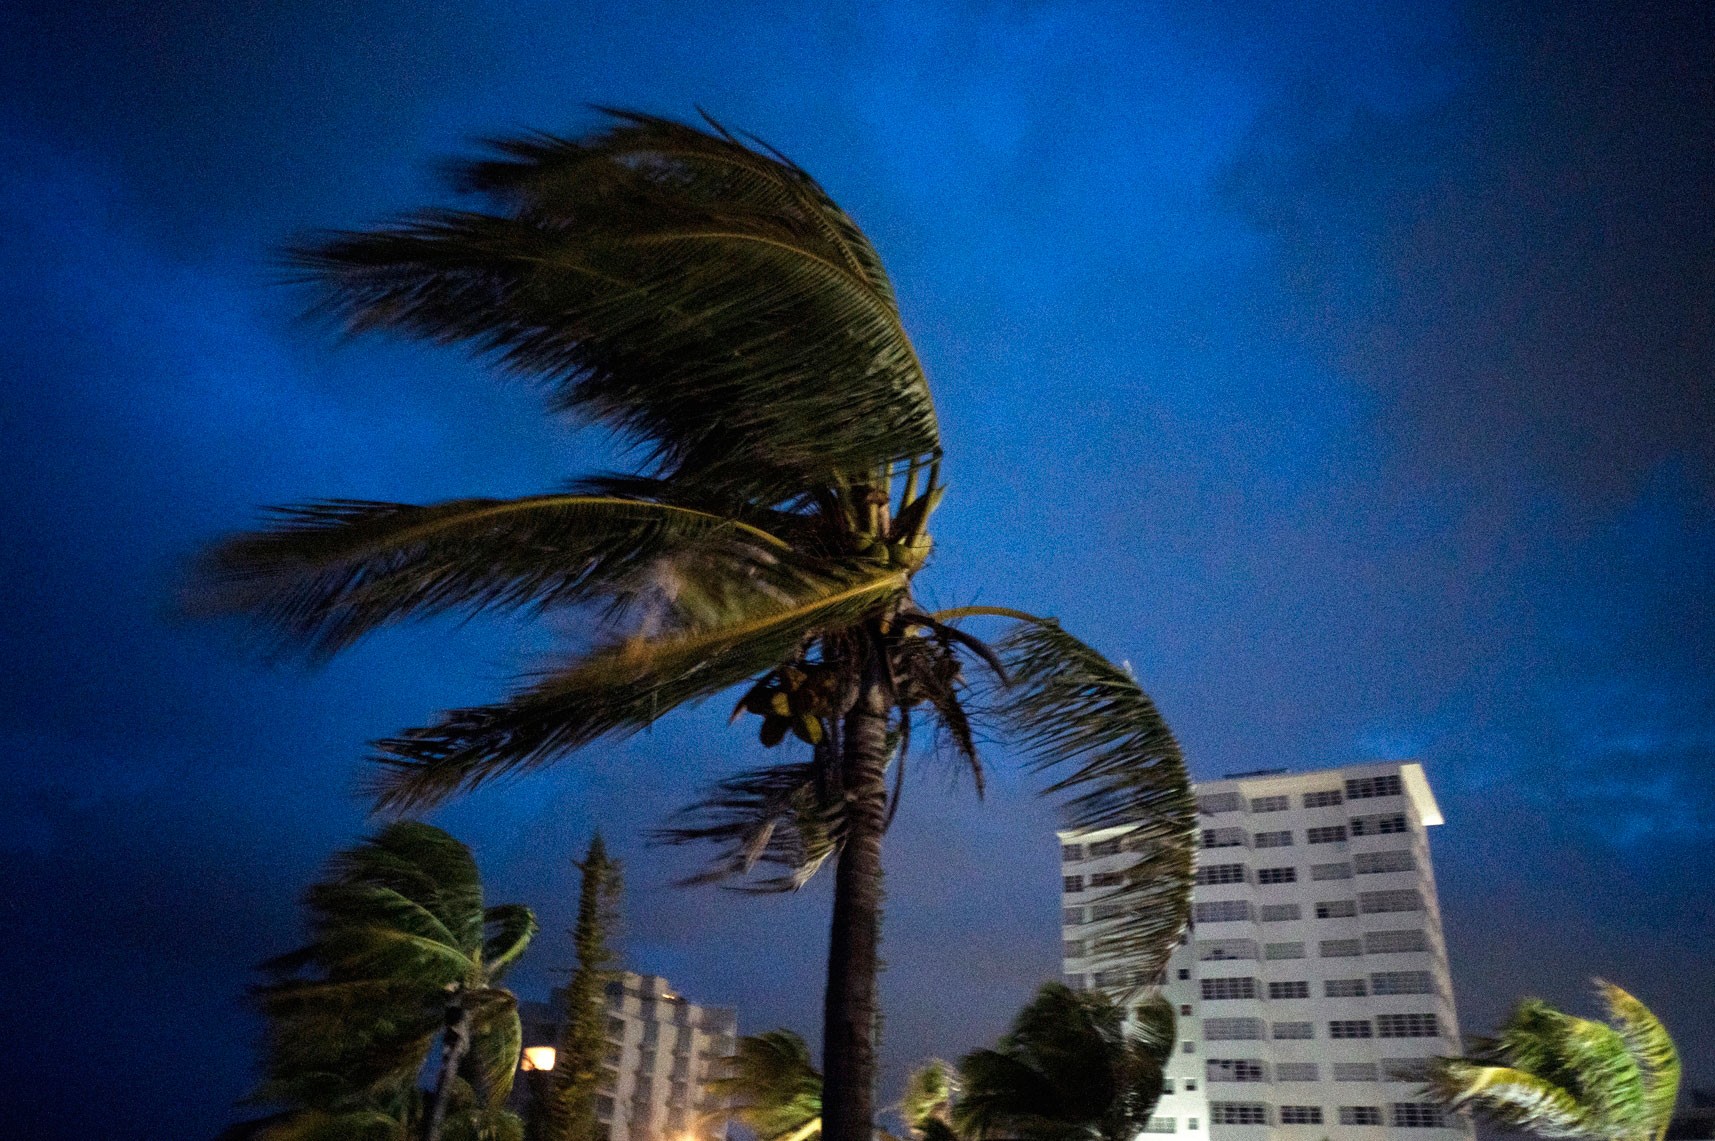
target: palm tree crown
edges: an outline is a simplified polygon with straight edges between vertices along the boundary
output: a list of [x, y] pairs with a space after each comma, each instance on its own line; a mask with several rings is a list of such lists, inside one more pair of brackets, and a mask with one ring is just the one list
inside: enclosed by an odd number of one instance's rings
[[995, 1048], [975, 1051], [961, 1060], [958, 1069], [961, 1090], [951, 1112], [957, 1134], [975, 1141], [1129, 1141], [1142, 1130], [1162, 1094], [1164, 1070], [1175, 1043], [1176, 1021], [1171, 1005], [1156, 995], [1136, 1009], [1136, 1030], [1127, 1030], [1124, 1008], [1099, 992], [1076, 992], [1059, 983], [1044, 984]]
[[398, 822], [333, 860], [328, 877], [306, 892], [312, 938], [305, 946], [264, 964], [274, 978], [255, 992], [269, 1023], [267, 1079], [255, 1100], [290, 1104], [316, 1114], [412, 1113], [418, 1077], [436, 1042], [459, 1020], [464, 1048], [450, 1058], [427, 1112], [431, 1118], [456, 1099], [480, 1115], [499, 1115], [513, 1080], [521, 1046], [515, 998], [497, 983], [528, 945], [537, 927], [530, 910], [520, 905], [485, 906], [480, 877], [467, 848], [441, 830], [416, 822]]
[[1587, 1139], [1591, 1141], [1661, 1141], [1674, 1111], [1681, 1071], [1677, 1050], [1666, 1029], [1645, 1005], [1615, 984], [1595, 980], [1610, 1017], [1606, 1023], [1571, 1016], [1536, 998], [1522, 1001], [1493, 1038], [1479, 1039], [1469, 1056], [1437, 1059], [1431, 1067], [1430, 1094], [1450, 1108], [1471, 1108], [1505, 1126], [1526, 1129], [1546, 1137]]
[[[714, 843], [718, 854], [704, 877], [759, 890], [792, 890], [833, 857], [836, 875], [824, 1039], [830, 1141], [869, 1141], [882, 836], [894, 813], [916, 726], [983, 783], [977, 743], [984, 733], [1015, 741], [1063, 797], [1070, 828], [1125, 828], [1139, 861], [1110, 897], [1126, 914], [1093, 948], [1147, 977], [1159, 969], [1188, 915], [1195, 814], [1178, 745], [1133, 678], [1048, 619], [991, 607], [932, 612], [916, 603], [912, 585], [930, 553], [929, 519], [944, 495], [940, 436], [929, 388], [879, 258], [858, 227], [807, 174], [777, 154], [723, 130], [616, 112], [612, 127], [582, 140], [540, 136], [505, 141], [457, 175], [480, 209], [422, 211], [391, 227], [330, 236], [299, 249], [295, 262], [346, 326], [468, 346], [544, 387], [553, 406], [611, 428], [637, 447], [638, 470], [584, 478], [553, 494], [425, 505], [333, 500], [284, 509], [266, 529], [223, 542], [204, 563], [200, 604], [253, 617], [285, 642], [327, 656], [386, 624], [453, 611], [575, 611], [591, 622], [588, 647], [493, 704], [460, 709], [376, 743], [378, 804], [421, 809], [507, 773], [538, 767], [602, 737], [633, 732], [677, 707], [735, 689], [764, 746], [799, 741], [797, 757], [724, 780], [662, 835], [667, 841]], [[964, 626], [998, 618], [1013, 628], [992, 646]]]

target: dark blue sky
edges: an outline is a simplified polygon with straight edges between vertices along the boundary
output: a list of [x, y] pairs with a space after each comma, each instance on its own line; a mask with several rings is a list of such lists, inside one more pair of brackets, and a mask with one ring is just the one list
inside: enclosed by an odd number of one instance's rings
[[[1053, 614], [1137, 671], [1182, 736], [1196, 773], [1421, 757], [1449, 818], [1433, 839], [1463, 1019], [1480, 1030], [1524, 991], [1580, 1005], [1596, 972], [1633, 989], [1669, 1021], [1697, 1078], [1715, 1083], [1715, 409], [1714, 20], [1708, 5], [1142, 4], [171, 3], [24, 3], [0, 11], [0, 428], [4, 578], [0, 908], [6, 960], [0, 1103], [16, 1137], [193, 1137], [213, 1132], [251, 1081], [250, 965], [296, 940], [295, 896], [327, 855], [366, 827], [353, 787], [363, 743], [451, 704], [485, 700], [550, 640], [499, 626], [421, 628], [384, 637], [317, 673], [261, 666], [224, 633], [171, 618], [174, 577], [201, 540], [252, 521], [256, 505], [327, 495], [416, 500], [537, 490], [605, 461], [604, 441], [547, 421], [534, 398], [453, 354], [383, 343], [342, 344], [296, 318], [301, 299], [271, 283], [270, 251], [305, 227], [361, 224], [437, 196], [433, 163], [479, 135], [518, 128], [585, 129], [592, 101], [685, 115], [699, 105], [793, 154], [860, 219], [888, 261], [941, 406], [951, 485], [924, 588], [931, 602], [1003, 602]], [[737, 1005], [743, 1027], [817, 1030], [826, 895], [752, 900], [669, 889], [683, 856], [644, 848], [641, 833], [753, 747], [709, 708], [437, 815], [482, 857], [497, 897], [531, 902], [548, 930], [517, 982], [538, 994], [565, 958], [574, 855], [599, 820], [629, 863], [629, 958], [703, 1000]], [[890, 841], [886, 1081], [929, 1052], [954, 1055], [988, 1038], [1057, 963], [1057, 867], [1050, 812], [1013, 778], [979, 806], [944, 773], [918, 780]]]

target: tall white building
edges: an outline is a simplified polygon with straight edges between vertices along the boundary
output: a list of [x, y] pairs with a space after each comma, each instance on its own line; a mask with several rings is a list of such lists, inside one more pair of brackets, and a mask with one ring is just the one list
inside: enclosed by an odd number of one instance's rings
[[[1202, 826], [1191, 929], [1173, 956], [1160, 989], [1179, 1012], [1179, 1042], [1169, 1072], [1169, 1086], [1147, 1131], [1211, 1136], [1214, 1141], [1427, 1141], [1472, 1133], [1465, 1118], [1443, 1115], [1419, 1097], [1424, 1060], [1458, 1051], [1458, 1026], [1426, 831], [1443, 819], [1419, 764], [1390, 762], [1305, 773], [1250, 773], [1196, 786]], [[1073, 987], [1120, 988], [1133, 972], [1093, 969], [1087, 953], [1114, 908], [1101, 902], [1129, 860], [1113, 833], [1062, 834], [1064, 973]]]
[[[731, 1009], [700, 1006], [678, 995], [664, 978], [627, 971], [608, 985], [605, 997], [608, 1045], [605, 1076], [597, 1102], [597, 1115], [610, 1141], [714, 1141], [725, 1136], [726, 1104], [709, 1092], [708, 1082], [723, 1076], [736, 1049], [736, 1013]], [[563, 1015], [556, 1003], [525, 1003], [521, 1005], [525, 1047], [554, 1044]]]

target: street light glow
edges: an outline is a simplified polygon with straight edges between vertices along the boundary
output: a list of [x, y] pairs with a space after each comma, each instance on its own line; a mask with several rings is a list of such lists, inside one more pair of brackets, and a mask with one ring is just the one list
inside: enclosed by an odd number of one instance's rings
[[531, 1046], [524, 1049], [520, 1069], [527, 1071], [551, 1071], [556, 1067], [557, 1053], [556, 1048], [552, 1046]]

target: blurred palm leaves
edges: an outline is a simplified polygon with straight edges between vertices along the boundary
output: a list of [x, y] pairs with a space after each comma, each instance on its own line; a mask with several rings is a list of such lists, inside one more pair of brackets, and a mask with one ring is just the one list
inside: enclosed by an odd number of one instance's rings
[[333, 859], [328, 876], [305, 892], [312, 939], [305, 946], [264, 964], [272, 980], [255, 990], [267, 1022], [264, 1082], [251, 1101], [288, 1105], [291, 1110], [266, 1124], [268, 1138], [310, 1137], [325, 1129], [383, 1130], [382, 1120], [416, 1119], [425, 1112], [418, 1081], [455, 1005], [469, 1018], [470, 1049], [450, 1084], [449, 1137], [482, 1125], [479, 1132], [510, 1128], [503, 1106], [517, 1065], [521, 1035], [515, 1000], [498, 982], [527, 947], [537, 927], [530, 910], [518, 905], [485, 906], [479, 874], [467, 848], [444, 832], [423, 823], [399, 822]]
[[1430, 1069], [1430, 1095], [1451, 1109], [1469, 1108], [1507, 1127], [1527, 1130], [1546, 1137], [1587, 1139], [1591, 1141], [1659, 1141], [1664, 1136], [1677, 1099], [1681, 1068], [1677, 1051], [1665, 1028], [1649, 1009], [1620, 987], [1598, 979], [1595, 984], [1609, 1014], [1607, 1023], [1571, 1016], [1536, 998], [1522, 1001], [1494, 1037], [1477, 1040], [1469, 1056], [1437, 1059]]

